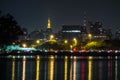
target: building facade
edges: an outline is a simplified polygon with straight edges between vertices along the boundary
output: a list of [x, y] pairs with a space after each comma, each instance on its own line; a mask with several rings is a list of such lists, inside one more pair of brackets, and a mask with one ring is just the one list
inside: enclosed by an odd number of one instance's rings
[[119, 40], [120, 40], [120, 28], [116, 30], [115, 34], [115, 38]]
[[61, 40], [69, 40], [70, 42], [74, 39], [72, 38], [75, 38], [80, 41], [81, 41], [82, 35], [81, 37], [82, 31], [82, 29], [80, 25], [63, 25], [61, 30], [59, 34], [61, 35], [59, 35], [61, 38]]

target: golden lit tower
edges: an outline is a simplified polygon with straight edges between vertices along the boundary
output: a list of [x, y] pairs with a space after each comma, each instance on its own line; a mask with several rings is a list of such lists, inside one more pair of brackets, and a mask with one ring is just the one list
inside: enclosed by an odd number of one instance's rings
[[50, 29], [51, 27], [50, 18], [48, 18], [48, 24], [47, 28]]

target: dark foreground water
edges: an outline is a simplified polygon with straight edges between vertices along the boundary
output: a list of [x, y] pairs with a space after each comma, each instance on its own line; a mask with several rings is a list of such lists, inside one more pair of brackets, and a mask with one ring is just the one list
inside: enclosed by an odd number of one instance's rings
[[52, 56], [21, 56], [23, 57], [16, 56], [12, 56], [1, 58], [0, 59], [0, 80], [120, 80], [120, 57], [114, 56], [116, 57], [109, 57], [111, 56], [103, 57], [98, 56], [100, 57], [86, 56], [88, 57], [82, 56], [54, 56], [50, 55]]

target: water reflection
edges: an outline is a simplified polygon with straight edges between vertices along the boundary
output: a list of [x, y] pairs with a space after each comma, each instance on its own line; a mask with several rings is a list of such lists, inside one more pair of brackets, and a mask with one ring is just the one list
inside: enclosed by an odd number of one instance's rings
[[15, 80], [15, 57], [13, 55], [12, 62], [12, 80]]
[[84, 58], [86, 58], [82, 56], [81, 59], [82, 59], [81, 62], [81, 66], [80, 64], [81, 68], [80, 67], [81, 73], [80, 71], [81, 74], [81, 78], [79, 79], [84, 80], [85, 80], [85, 63]]
[[40, 56], [37, 56], [36, 61], [36, 80], [39, 80], [40, 72]]
[[36, 55], [38, 56], [27, 58], [29, 57], [23, 56], [20, 58], [18, 58], [14, 56], [10, 58], [7, 58], [1, 62], [2, 60], [0, 62], [1, 71], [4, 76], [2, 76], [2, 80], [120, 80], [120, 76], [117, 75], [120, 75], [120, 57], [117, 56], [113, 57], [104, 57], [98, 56], [100, 57], [86, 56], [88, 57], [82, 56], [42, 56]]
[[73, 80], [76, 80], [76, 56], [74, 56], [73, 59], [74, 59], [73, 66]]
[[67, 80], [68, 74], [68, 57], [66, 56], [63, 58], [65, 59], [64, 66], [64, 80]]
[[118, 71], [117, 73], [118, 69], [118, 60], [117, 62], [118, 57], [116, 55], [115, 58], [116, 59], [115, 62], [115, 80], [118, 80]]
[[25, 80], [26, 74], [26, 58], [27, 57], [23, 56], [23, 63], [22, 76], [22, 80]]
[[48, 68], [48, 80], [53, 80], [54, 78], [54, 56], [50, 56], [49, 58], [49, 62], [48, 65], [49, 63]]
[[92, 80], [92, 56], [89, 56], [88, 59], [88, 80]]

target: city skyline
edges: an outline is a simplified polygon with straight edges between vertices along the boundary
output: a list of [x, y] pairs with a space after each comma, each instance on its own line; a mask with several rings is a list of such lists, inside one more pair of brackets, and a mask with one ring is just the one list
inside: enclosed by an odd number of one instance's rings
[[17, 21], [20, 26], [28, 29], [28, 32], [30, 32], [36, 29], [46, 29], [47, 27], [47, 23], [48, 17], [50, 18], [51, 22], [51, 26], [54, 32], [58, 31], [61, 29], [62, 25], [83, 25], [84, 16], [84, 12], [86, 12], [86, 16], [88, 21], [92, 21], [94, 22], [98, 20], [99, 21], [103, 23], [103, 27], [108, 28], [110, 28], [114, 31], [119, 27], [120, 23], [120, 8], [119, 10], [120, 4], [119, 6], [120, 1], [109, 0], [109, 2], [105, 0], [97, 0], [99, 1], [94, 0], [88, 1], [90, 0], [68, 0], [70, 1], [64, 0], [57, 1], [53, 0], [47, 1], [48, 0], [43, 1], [39, 0], [28, 0], [24, 1], [24, 0], [19, 1], [13, 0], [14, 1], [5, 0], [1, 0], [0, 3], [0, 9], [2, 12], [3, 13], [9, 13], [13, 15]]

